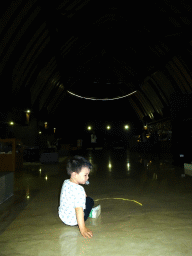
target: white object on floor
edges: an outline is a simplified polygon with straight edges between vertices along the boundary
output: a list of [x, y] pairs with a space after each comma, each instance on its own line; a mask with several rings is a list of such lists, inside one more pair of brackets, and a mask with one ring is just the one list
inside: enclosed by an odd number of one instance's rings
[[98, 218], [101, 213], [101, 207], [99, 204], [98, 206], [93, 208], [90, 213], [89, 216], [91, 218]]

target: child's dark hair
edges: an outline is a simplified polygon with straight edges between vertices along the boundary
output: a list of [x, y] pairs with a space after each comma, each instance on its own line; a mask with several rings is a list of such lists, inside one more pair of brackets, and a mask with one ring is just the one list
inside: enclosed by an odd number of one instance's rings
[[92, 164], [86, 159], [84, 157], [78, 156], [77, 155], [72, 158], [68, 160], [67, 167], [67, 171], [68, 175], [71, 175], [73, 172], [80, 173], [82, 168], [85, 167], [86, 167], [90, 169], [92, 168]]

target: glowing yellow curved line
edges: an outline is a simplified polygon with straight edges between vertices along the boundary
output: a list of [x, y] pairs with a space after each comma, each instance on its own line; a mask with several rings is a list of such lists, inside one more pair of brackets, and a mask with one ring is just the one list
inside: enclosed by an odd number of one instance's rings
[[142, 206], [142, 204], [137, 201], [123, 198], [105, 198], [101, 199], [97, 199], [93, 201], [97, 202], [95, 201], [106, 200], [113, 199], [118, 200], [131, 201], [136, 203]]
[[111, 100], [115, 100], [130, 96], [131, 95], [137, 92], [138, 91], [135, 91], [131, 93], [124, 96], [120, 96], [116, 98], [108, 99], [110, 98], [105, 98], [101, 99], [93, 98], [84, 97], [73, 93], [69, 91], [67, 91], [68, 93], [74, 96], [85, 99], [90, 100], [98, 100], [102, 101]]

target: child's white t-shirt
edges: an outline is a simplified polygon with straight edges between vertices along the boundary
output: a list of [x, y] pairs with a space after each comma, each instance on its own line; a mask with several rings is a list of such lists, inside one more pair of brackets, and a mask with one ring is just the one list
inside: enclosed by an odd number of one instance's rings
[[77, 207], [82, 207], [84, 211], [85, 207], [86, 199], [85, 189], [80, 185], [76, 184], [72, 182], [68, 179], [69, 180], [65, 180], [62, 186], [60, 197], [60, 205], [58, 211], [60, 219], [66, 224], [72, 226], [77, 225], [77, 221], [75, 209]]

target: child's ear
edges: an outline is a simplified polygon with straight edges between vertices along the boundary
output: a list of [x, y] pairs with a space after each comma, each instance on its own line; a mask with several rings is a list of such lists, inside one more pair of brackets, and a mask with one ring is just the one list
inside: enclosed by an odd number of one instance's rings
[[72, 172], [71, 177], [74, 178], [75, 178], [77, 173], [76, 172]]

